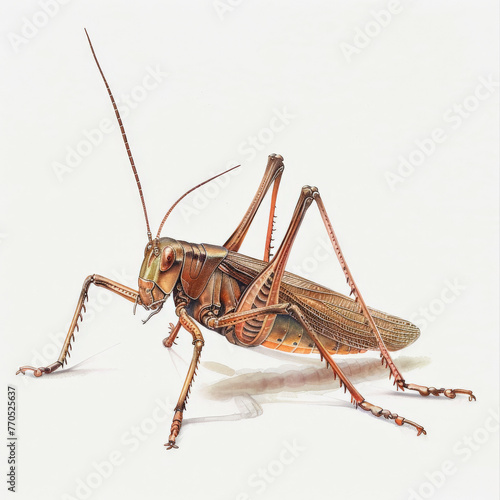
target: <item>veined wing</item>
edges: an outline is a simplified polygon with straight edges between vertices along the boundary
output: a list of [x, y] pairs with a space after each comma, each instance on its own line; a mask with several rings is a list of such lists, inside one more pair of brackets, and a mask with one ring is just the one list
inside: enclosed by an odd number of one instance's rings
[[[280, 300], [298, 305], [304, 313], [308, 321], [316, 333], [332, 339], [343, 345], [359, 349], [379, 350], [376, 340], [359, 308], [358, 304], [351, 298], [289, 272], [285, 272], [280, 289]], [[401, 349], [414, 342], [420, 335], [419, 329], [411, 322], [369, 307], [371, 313], [388, 350], [393, 351]], [[221, 265], [222, 269], [236, 279], [247, 285], [267, 266], [266, 262], [234, 252], [230, 251]]]

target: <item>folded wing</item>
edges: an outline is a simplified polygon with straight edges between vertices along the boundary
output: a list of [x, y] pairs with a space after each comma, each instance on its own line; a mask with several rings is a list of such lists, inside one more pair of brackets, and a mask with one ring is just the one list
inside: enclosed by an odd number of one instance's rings
[[[280, 300], [298, 305], [306, 316], [307, 320], [317, 333], [336, 341], [340, 344], [363, 350], [378, 350], [377, 342], [364, 317], [359, 311], [359, 306], [353, 299], [291, 273], [285, 272], [280, 291]], [[395, 351], [403, 348], [414, 342], [420, 335], [419, 329], [411, 322], [375, 309], [369, 308], [386, 346], [388, 350]], [[268, 264], [260, 260], [234, 252], [230, 251], [221, 266], [224, 271], [245, 285], [249, 284]]]

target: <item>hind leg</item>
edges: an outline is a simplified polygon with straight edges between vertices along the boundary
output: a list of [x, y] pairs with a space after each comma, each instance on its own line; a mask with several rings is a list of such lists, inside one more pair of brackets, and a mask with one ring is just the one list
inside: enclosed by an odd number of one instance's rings
[[463, 394], [468, 395], [470, 401], [476, 399], [471, 390], [461, 389], [450, 389], [429, 387], [406, 383], [402, 375], [394, 363], [388, 351], [372, 316], [355, 282], [341, 250], [336, 236], [320, 195], [318, 191], [314, 197], [330, 239], [340, 264], [346, 277], [347, 282], [356, 301], [359, 305], [361, 311], [367, 321], [379, 347], [382, 360], [390, 370], [389, 378], [393, 375], [395, 388], [403, 390], [405, 389], [417, 391], [423, 396], [427, 396], [431, 394], [436, 396], [443, 394], [447, 397], [453, 399], [458, 394]]
[[287, 303], [276, 304], [276, 305], [253, 308], [249, 310], [230, 313], [219, 318], [210, 318], [208, 325], [211, 328], [220, 328], [244, 323], [253, 319], [264, 318], [270, 314], [288, 314], [298, 321], [318, 348], [321, 356], [332, 369], [334, 378], [339, 378], [340, 386], [344, 386], [344, 393], [347, 389], [351, 396], [351, 402], [357, 407], [369, 412], [378, 417], [382, 416], [387, 419], [392, 420], [399, 426], [406, 424], [414, 427], [417, 431], [417, 435], [426, 434], [426, 432], [422, 426], [397, 414], [368, 402], [363, 397], [340, 368], [335, 362], [323, 344], [320, 337], [308, 323], [305, 317], [298, 306]]
[[273, 154], [268, 157], [268, 163], [263, 177], [255, 195], [249, 207], [242, 220], [229, 239], [222, 245], [229, 250], [237, 252], [239, 249], [256, 214], [270, 186], [274, 183], [266, 239], [264, 255], [264, 261], [269, 262], [272, 245], [272, 236], [274, 224], [274, 216], [277, 193], [284, 168], [283, 157], [279, 155]]
[[351, 402], [362, 409], [370, 412], [377, 417], [381, 416], [393, 420], [399, 425], [407, 424], [416, 428], [419, 435], [426, 432], [423, 427], [392, 412], [367, 402], [335, 362], [322, 342], [321, 335], [312, 328], [301, 310], [297, 305], [285, 303], [279, 303], [279, 293], [286, 264], [299, 229], [309, 207], [319, 194], [315, 187], [303, 186], [289, 226], [282, 242], [276, 254], [269, 264], [261, 273], [256, 276], [240, 298], [236, 311], [221, 317], [210, 319], [207, 325], [211, 328], [218, 328], [234, 325], [234, 336], [241, 345], [252, 346], [262, 344], [271, 333], [277, 314], [286, 314], [292, 316], [303, 328], [316, 345], [322, 357], [332, 369], [334, 377], [338, 377], [341, 383], [351, 396]]

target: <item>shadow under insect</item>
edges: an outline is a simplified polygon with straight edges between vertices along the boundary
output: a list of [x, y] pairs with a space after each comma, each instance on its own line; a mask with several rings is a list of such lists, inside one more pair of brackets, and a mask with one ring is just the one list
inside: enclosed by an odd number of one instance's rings
[[[332, 371], [317, 360], [304, 359], [305, 364], [299, 366], [287, 364], [280, 367], [261, 371], [253, 369], [234, 370], [228, 366], [212, 362], [202, 363], [202, 367], [227, 376], [214, 383], [204, 386], [203, 393], [209, 400], [224, 402], [233, 399], [238, 411], [230, 414], [191, 418], [185, 418], [184, 424], [239, 420], [258, 417], [263, 413], [262, 404], [287, 403], [310, 405], [349, 406], [348, 402], [329, 398], [325, 401], [324, 396], [341, 388], [339, 380], [332, 377]], [[340, 360], [339, 365], [344, 372], [354, 383], [372, 380], [387, 379], [387, 371], [378, 359], [365, 359]], [[398, 358], [398, 365], [408, 371], [428, 365], [431, 358], [402, 356]], [[274, 357], [282, 357], [278, 352]]]

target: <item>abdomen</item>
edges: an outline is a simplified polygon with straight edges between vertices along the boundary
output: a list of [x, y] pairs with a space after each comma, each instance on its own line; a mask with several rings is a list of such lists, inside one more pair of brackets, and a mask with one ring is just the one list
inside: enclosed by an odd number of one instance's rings
[[[277, 315], [274, 324], [270, 333], [261, 345], [268, 348], [290, 353], [303, 354], [318, 353], [319, 351], [311, 338], [299, 323], [295, 319], [290, 316], [284, 315]], [[367, 351], [347, 346], [326, 337], [321, 337], [321, 341], [330, 354], [353, 354]]]

